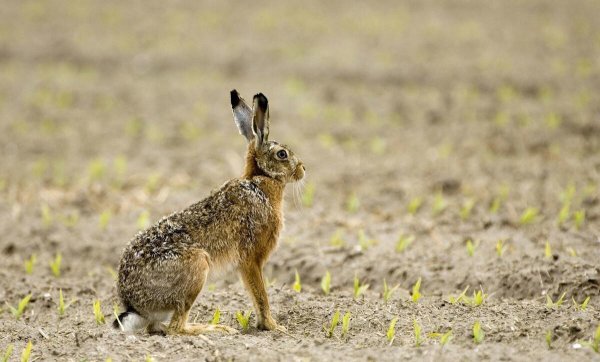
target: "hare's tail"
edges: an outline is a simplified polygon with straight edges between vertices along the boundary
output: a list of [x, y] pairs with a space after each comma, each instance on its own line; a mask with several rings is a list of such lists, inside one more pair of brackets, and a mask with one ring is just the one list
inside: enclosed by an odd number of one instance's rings
[[126, 332], [133, 332], [137, 330], [145, 328], [149, 324], [148, 320], [140, 315], [132, 308], [128, 308], [125, 312], [120, 313], [114, 321], [112, 325], [115, 329], [119, 329]]

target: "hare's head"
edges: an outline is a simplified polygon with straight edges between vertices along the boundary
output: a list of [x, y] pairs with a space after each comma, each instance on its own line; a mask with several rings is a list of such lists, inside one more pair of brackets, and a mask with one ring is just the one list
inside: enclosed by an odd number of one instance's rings
[[246, 162], [246, 176], [264, 175], [283, 182], [292, 182], [301, 180], [305, 173], [305, 168], [302, 162], [288, 147], [277, 142], [268, 140], [269, 132], [269, 110], [267, 98], [260, 92], [253, 97], [253, 107], [249, 107], [236, 90], [231, 90], [231, 102], [234, 120], [240, 132], [247, 140], [249, 144]]

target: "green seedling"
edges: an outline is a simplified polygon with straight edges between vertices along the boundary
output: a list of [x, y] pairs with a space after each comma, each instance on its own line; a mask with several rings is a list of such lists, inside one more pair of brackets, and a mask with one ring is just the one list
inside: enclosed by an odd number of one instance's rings
[[57, 253], [54, 259], [50, 264], [50, 268], [52, 273], [55, 277], [60, 277], [61, 273], [62, 255], [59, 253]]
[[443, 347], [444, 346], [451, 340], [453, 336], [452, 334], [452, 330], [450, 330], [445, 333], [441, 335], [440, 339], [440, 343]]
[[330, 293], [331, 278], [331, 275], [329, 271], [326, 271], [325, 275], [322, 277], [321, 282], [321, 288], [326, 296], [327, 295]]
[[28, 258], [30, 259], [25, 260], [24, 265], [25, 270], [26, 274], [32, 274], [35, 263], [36, 265], [37, 259], [37, 258], [35, 254], [33, 254]]
[[390, 346], [393, 342], [395, 338], [395, 327], [397, 322], [399, 318], [398, 317], [394, 317], [391, 321], [388, 328], [386, 335], [388, 341]]
[[356, 274], [355, 274], [353, 286], [354, 288], [354, 299], [358, 299], [360, 295], [361, 295], [369, 288], [369, 284], [361, 284]]
[[433, 215], [438, 215], [442, 213], [447, 207], [448, 205], [441, 191], [438, 191], [435, 195], [432, 207], [432, 211]]
[[497, 241], [495, 249], [498, 256], [501, 257], [502, 257], [506, 249], [506, 245], [505, 245], [503, 240], [501, 239]]
[[106, 230], [110, 221], [112, 214], [110, 210], [104, 210], [99, 216], [99, 221], [98, 221], [100, 229], [102, 230]]
[[396, 243], [396, 252], [400, 253], [404, 251], [415, 239], [415, 235], [403, 235], [401, 234], [397, 242]]
[[575, 212], [574, 211], [573, 218], [575, 227], [579, 230], [585, 221], [586, 215], [585, 210], [579, 210]]
[[423, 201], [421, 197], [415, 197], [411, 199], [407, 207], [409, 214], [414, 215], [415, 215], [417, 211], [421, 208]]
[[28, 293], [28, 295], [21, 299], [18, 303], [16, 308], [12, 306], [7, 303], [7, 305], [9, 308], [13, 316], [17, 319], [19, 319], [23, 314], [25, 310], [28, 305], [32, 295]]
[[412, 301], [416, 303], [418, 302], [418, 301], [421, 297], [422, 296], [420, 292], [421, 282], [421, 278], [419, 278], [412, 288]]
[[[264, 281], [265, 279], [265, 285], [268, 289], [269, 288], [276, 284], [277, 279], [269, 279], [269, 278], [265, 276]], [[215, 288], [216, 290], [216, 285], [215, 285], [213, 290], [213, 292]]]
[[31, 354], [32, 346], [31, 340], [30, 342], [29, 340], [26, 346], [21, 355], [21, 362], [28, 362], [30, 358]]
[[352, 192], [348, 197], [347, 201], [346, 202], [346, 210], [351, 213], [353, 213], [357, 212], [360, 206], [360, 201], [356, 193]]
[[339, 310], [336, 310], [336, 311], [332, 317], [329, 327], [325, 326], [324, 327], [325, 333], [326, 331], [326, 337], [330, 339], [333, 335], [334, 331], [338, 324], [339, 320], [340, 314]]
[[137, 219], [136, 223], [138, 228], [142, 230], [148, 228], [150, 225], [150, 214], [148, 210], [143, 210], [140, 214]]
[[220, 320], [220, 317], [221, 313], [219, 308], [217, 307], [213, 315], [211, 322], [212, 325], [216, 325], [219, 324]]
[[159, 186], [160, 186], [161, 176], [160, 174], [155, 173], [148, 176], [148, 177], [144, 186], [146, 193], [151, 194], [158, 190]]
[[481, 325], [479, 321], [476, 321], [473, 326], [473, 337], [474, 341], [476, 344], [480, 344], [483, 340], [485, 335], [482, 329], [481, 330]]
[[342, 338], [344, 338], [347, 334], [350, 327], [351, 312], [346, 312], [343, 317], [342, 320]]
[[560, 227], [561, 226], [569, 219], [570, 215], [570, 204], [569, 202], [565, 202], [561, 208], [557, 219], [557, 223]]
[[471, 305], [476, 307], [482, 305], [485, 300], [487, 296], [486, 293], [485, 295], [481, 289], [480, 291], [476, 292], [473, 293], [473, 296], [471, 300], [470, 299]]
[[346, 245], [345, 241], [343, 237], [343, 232], [341, 229], [337, 229], [330, 239], [330, 245], [334, 247], [342, 247]]
[[466, 243], [467, 254], [471, 257], [473, 257], [477, 246], [478, 245], [474, 244], [469, 238]]
[[563, 300], [566, 294], [566, 292], [563, 292], [556, 302], [553, 302], [552, 298], [548, 295], [550, 294], [546, 294], [546, 307], [549, 308], [558, 308], [563, 304]]
[[300, 276], [297, 270], [295, 272], [295, 281], [293, 285], [293, 290], [299, 293], [300, 291], [301, 293], [302, 287], [300, 277]]
[[391, 298], [395, 291], [399, 288], [399, 284], [398, 284], [391, 288], [388, 287], [387, 283], [385, 278], [384, 277], [383, 284], [384, 289], [383, 291], [383, 295], [384, 303], [387, 303]]
[[243, 313], [241, 311], [237, 311], [236, 314], [236, 318], [238, 322], [242, 328], [242, 331], [245, 332], [248, 330], [249, 326], [250, 317], [252, 313], [252, 311], [251, 310]]
[[550, 349], [553, 347], [551, 346], [552, 340], [552, 331], [548, 330], [545, 335], [545, 339], [548, 349]]
[[127, 170], [127, 160], [125, 156], [123, 155], [118, 155], [113, 161], [113, 168], [115, 179], [115, 186], [119, 188], [123, 185], [126, 176]]
[[66, 309], [72, 305], [76, 300], [77, 299], [72, 299], [69, 303], [65, 303], [63, 294], [62, 289], [59, 289], [59, 295], [58, 312], [59, 316], [63, 316], [65, 313]]
[[572, 300], [574, 308], [577, 310], [585, 311], [587, 308], [588, 304], [590, 300], [590, 296], [587, 296], [584, 301], [580, 304], [578, 304], [572, 296]]
[[98, 325], [105, 324], [105, 317], [101, 309], [100, 299], [93, 302], [93, 313], [94, 311], [95, 320]]
[[551, 246], [548, 240], [547, 242], [546, 240], [545, 247], [544, 255], [546, 259], [552, 259], [552, 251]]
[[566, 248], [566, 250], [569, 254], [570, 256], [575, 257], [577, 256], [577, 253], [575, 249], [571, 247], [567, 247], [569, 248]]
[[495, 214], [497, 213], [508, 196], [509, 191], [508, 187], [505, 185], [500, 188], [498, 195], [492, 200], [492, 201], [489, 209], [490, 213]]
[[460, 216], [463, 221], [468, 219], [470, 217], [472, 210], [475, 205], [475, 199], [471, 198], [469, 198], [463, 202], [462, 206], [460, 210]]
[[582, 342], [582, 344], [590, 348], [596, 352], [596, 353], [600, 353], [600, 324], [595, 331], [594, 335], [593, 335], [592, 339], [587, 342]]
[[377, 243], [377, 240], [368, 238], [366, 234], [363, 229], [360, 229], [358, 233], [359, 247], [360, 245], [361, 250], [366, 250]]
[[306, 207], [312, 207], [314, 199], [315, 190], [316, 188], [314, 184], [310, 182], [308, 183], [307, 183], [303, 193], [302, 192], [301, 200], [302, 204]]
[[459, 296], [455, 298], [456, 297], [450, 296], [449, 299], [450, 303], [453, 304], [459, 303], [464, 300], [468, 298], [467, 296], [466, 298], [466, 293], [469, 288], [469, 286], [467, 286]]
[[110, 275], [113, 280], [117, 280], [118, 276], [118, 275], [116, 271], [112, 266], [108, 265], [107, 264], [106, 269], [107, 271]]
[[527, 225], [533, 223], [536, 219], [538, 215], [539, 211], [537, 208], [533, 207], [527, 207], [521, 215], [520, 220], [520, 224], [523, 225]]
[[50, 227], [52, 225], [53, 221], [53, 217], [52, 212], [47, 204], [42, 204], [40, 209], [41, 213], [42, 221], [42, 225], [46, 228]]
[[419, 348], [422, 343], [422, 338], [421, 333], [422, 329], [420, 325], [415, 318], [413, 321], [413, 329], [415, 340], [415, 346]]
[[77, 212], [73, 212], [68, 214], [61, 217], [61, 221], [66, 227], [71, 228], [75, 227], [77, 224], [79, 220], [79, 215]]
[[101, 159], [96, 159], [89, 162], [88, 167], [88, 177], [91, 182], [100, 180], [104, 177], [106, 170], [106, 166], [105, 162]]
[[13, 344], [9, 344], [6, 349], [4, 353], [2, 358], [2, 362], [8, 362], [10, 358], [12, 355], [14, 347]]

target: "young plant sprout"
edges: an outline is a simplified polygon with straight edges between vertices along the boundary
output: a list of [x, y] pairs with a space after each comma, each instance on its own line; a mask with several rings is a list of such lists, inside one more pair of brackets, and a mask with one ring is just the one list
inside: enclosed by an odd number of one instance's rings
[[479, 321], [476, 321], [473, 326], [473, 337], [474, 341], [476, 344], [480, 344], [483, 340], [485, 335], [482, 329], [481, 330], [481, 325]]
[[360, 206], [360, 202], [356, 193], [352, 192], [348, 197], [347, 201], [346, 202], [346, 210], [351, 213], [353, 213], [357, 212]]
[[398, 284], [391, 288], [388, 287], [387, 283], [385, 278], [384, 277], [383, 284], [384, 289], [383, 291], [383, 295], [384, 303], [388, 304], [387, 303], [390, 299], [395, 291], [399, 288], [399, 284]]
[[93, 302], [93, 309], [95, 320], [98, 325], [105, 324], [105, 317], [101, 309], [100, 299]]
[[545, 339], [548, 349], [550, 349], [553, 347], [551, 346], [552, 340], [552, 331], [550, 330], [548, 330], [545, 335]]
[[421, 208], [422, 204], [422, 198], [418, 197], [415, 197], [411, 199], [407, 207], [407, 211], [412, 215], [416, 214], [417, 211]]
[[99, 216], [99, 226], [101, 230], [106, 230], [110, 221], [112, 214], [110, 210], [104, 210]]
[[63, 294], [62, 289], [59, 289], [59, 295], [58, 312], [59, 316], [63, 316], [65, 313], [66, 309], [72, 305], [76, 300], [77, 299], [72, 299], [69, 303], [65, 303]]
[[475, 250], [477, 246], [477, 245], [472, 242], [470, 238], [466, 243], [467, 254], [471, 257], [475, 256], [474, 255]]
[[350, 325], [351, 314], [350, 312], [346, 312], [343, 317], [342, 320], [342, 338], [343, 338], [347, 335]]
[[466, 298], [466, 293], [469, 288], [469, 286], [467, 286], [459, 296], [455, 298], [454, 296], [450, 296], [449, 299], [449, 300], [451, 304], [455, 304], [460, 302], [468, 298], [467, 296]]
[[32, 345], [33, 346], [31, 341], [28, 341], [27, 345], [26, 346], [21, 355], [21, 362], [28, 362], [30, 358], [32, 349]]
[[452, 330], [450, 330], [445, 333], [441, 335], [440, 339], [440, 343], [443, 347], [444, 346], [452, 339]]
[[573, 307], [577, 310], [585, 311], [587, 308], [588, 304], [590, 300], [590, 296], [587, 296], [584, 301], [580, 304], [579, 304], [575, 301], [574, 297], [572, 297]]
[[56, 277], [60, 277], [61, 273], [62, 255], [59, 253], [57, 253], [54, 260], [50, 263], [50, 267], [52, 274]]
[[2, 362], [8, 362], [10, 358], [12, 355], [14, 347], [13, 344], [9, 344], [6, 349], [2, 357]]
[[561, 208], [559, 215], [557, 219], [557, 223], [560, 227], [561, 226], [569, 219], [570, 215], [570, 202], [565, 202]]
[[405, 235], [401, 234], [396, 244], [396, 249], [395, 247], [396, 252], [400, 253], [404, 251], [415, 239], [415, 235]]
[[500, 188], [498, 195], [492, 200], [492, 201], [489, 209], [490, 213], [495, 214], [498, 212], [502, 205], [502, 204], [506, 199], [508, 195], [509, 191], [508, 187], [505, 185]]
[[573, 215], [574, 224], [577, 230], [579, 230], [585, 221], [586, 216], [585, 212], [586, 211], [582, 209], [575, 212]]
[[546, 294], [546, 307], [549, 308], [558, 308], [563, 304], [563, 300], [566, 294], [566, 292], [563, 292], [556, 302], [553, 302], [553, 301], [549, 294]]
[[360, 295], [361, 295], [369, 288], [369, 284], [361, 284], [356, 274], [355, 273], [353, 288], [354, 286], [354, 299], [358, 299]]
[[533, 223], [536, 219], [538, 215], [539, 211], [537, 208], [533, 207], [527, 207], [521, 215], [520, 220], [520, 224], [523, 225], [527, 225]]
[[137, 222], [136, 222], [138, 229], [142, 230], [147, 228], [150, 224], [150, 215], [149, 211], [145, 210], [140, 213], [140, 214], [137, 219]]
[[399, 318], [398, 317], [394, 317], [391, 321], [388, 328], [386, 335], [388, 341], [390, 346], [393, 342], [395, 338], [395, 326]]
[[331, 275], [329, 271], [326, 271], [325, 275], [322, 277], [321, 282], [321, 288], [325, 295], [328, 295], [330, 292], [331, 279]]
[[421, 297], [422, 296], [420, 292], [421, 282], [421, 278], [419, 278], [412, 288], [412, 301], [416, 303], [418, 302]]
[[303, 193], [301, 197], [302, 205], [306, 207], [312, 207], [314, 198], [315, 190], [315, 186], [312, 182], [308, 182], [310, 183], [307, 183]]
[[446, 209], [448, 205], [441, 191], [437, 191], [435, 195], [432, 207], [432, 212], [434, 216], [440, 214]]
[[570, 256], [575, 257], [577, 256], [577, 253], [575, 249], [571, 247], [570, 247], [566, 248], [566, 249]]
[[363, 229], [360, 229], [358, 233], [358, 237], [360, 249], [362, 250], [366, 250], [377, 243], [377, 240], [368, 238], [366, 234]]
[[470, 216], [473, 208], [475, 205], [475, 199], [471, 198], [469, 198], [463, 202], [462, 206], [460, 210], [460, 217], [463, 221], [467, 220]]
[[415, 347], [420, 347], [421, 343], [422, 345], [422, 340], [421, 331], [422, 329], [420, 325], [415, 318], [413, 321], [413, 329], [415, 340]]
[[37, 258], [35, 254], [33, 254], [28, 258], [30, 259], [25, 260], [24, 265], [25, 270], [26, 274], [32, 274], [35, 263], [36, 265], [37, 259]]
[[213, 315], [211, 322], [212, 325], [216, 325], [219, 324], [220, 320], [220, 317], [221, 313], [219, 308], [217, 307]]
[[551, 246], [549, 242], [550, 241], [546, 241], [545, 245], [545, 249], [544, 254], [546, 259], [552, 259], [552, 251]]
[[53, 222], [53, 218], [52, 213], [48, 205], [47, 204], [43, 204], [41, 205], [41, 209], [42, 225], [46, 228], [47, 228], [51, 226]]
[[582, 344], [590, 348], [597, 353], [600, 353], [600, 324], [595, 331], [594, 335], [593, 335], [592, 339], [586, 342], [582, 342]]
[[496, 245], [495, 249], [498, 256], [501, 257], [502, 257], [506, 249], [506, 245], [505, 245], [503, 240], [501, 239], [499, 239], [496, 244]]
[[471, 302], [471, 305], [476, 307], [482, 305], [487, 296], [486, 293], [485, 295], [481, 289], [480, 291], [476, 292], [473, 293], [473, 296], [470, 302]]
[[88, 166], [88, 177], [90, 182], [98, 181], [102, 179], [104, 176], [106, 169], [106, 165], [104, 161], [100, 159], [91, 160]]
[[28, 295], [21, 299], [18, 303], [16, 308], [12, 306], [7, 303], [12, 315], [17, 319], [19, 319], [23, 314], [32, 296], [33, 295], [29, 294]]
[[125, 180], [127, 172], [127, 158], [123, 155], [118, 155], [113, 161], [113, 168], [115, 179], [114, 184], [116, 188], [121, 188]]
[[339, 310], [336, 310], [328, 327], [324, 325], [324, 329], [326, 333], [326, 338], [331, 338], [333, 335], [334, 331], [338, 324], [339, 320], [340, 314]]
[[236, 318], [238, 322], [242, 328], [242, 331], [245, 332], [248, 330], [249, 326], [250, 317], [252, 313], [252, 311], [251, 310], [243, 313], [241, 311], [237, 311], [236, 314]]
[[297, 270], [295, 272], [295, 281], [292, 287], [294, 291], [299, 292], [297, 293], [301, 292], [302, 288], [300, 277], [300, 276]]
[[346, 245], [345, 241], [343, 237], [343, 232], [341, 229], [337, 229], [330, 239], [330, 245], [334, 247], [342, 247]]

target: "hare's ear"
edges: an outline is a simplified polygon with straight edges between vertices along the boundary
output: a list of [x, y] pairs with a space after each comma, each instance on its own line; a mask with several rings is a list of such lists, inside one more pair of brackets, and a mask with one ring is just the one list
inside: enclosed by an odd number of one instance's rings
[[253, 101], [253, 114], [252, 125], [254, 133], [257, 138], [256, 146], [257, 148], [268, 141], [269, 129], [269, 116], [268, 99], [261, 93], [259, 93], [254, 96]]
[[249, 142], [253, 140], [255, 136], [253, 132], [252, 121], [253, 114], [252, 110], [240, 96], [238, 92], [235, 89], [230, 92], [231, 99], [231, 103], [233, 115], [234, 120], [240, 132]]

